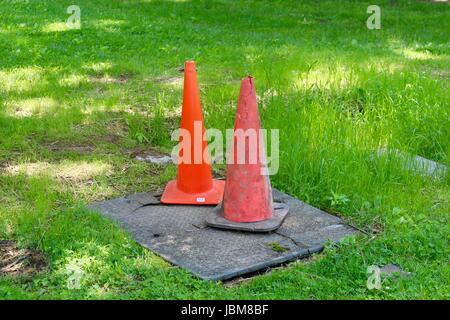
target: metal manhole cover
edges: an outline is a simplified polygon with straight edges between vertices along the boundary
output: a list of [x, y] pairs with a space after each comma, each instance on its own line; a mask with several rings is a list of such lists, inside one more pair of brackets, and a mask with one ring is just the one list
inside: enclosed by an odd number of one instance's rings
[[116, 221], [133, 236], [137, 242], [172, 263], [188, 270], [195, 275], [205, 280], [225, 280], [304, 257], [321, 250], [327, 241], [339, 242], [345, 236], [358, 233], [355, 229], [343, 223], [341, 219], [306, 204], [288, 195], [273, 189], [274, 201], [283, 202], [289, 206], [289, 212], [280, 228], [270, 233], [253, 233], [218, 229], [209, 227], [205, 223], [206, 218], [213, 213], [214, 207], [206, 206], [162, 205], [150, 193], [141, 193], [89, 205], [90, 209]]

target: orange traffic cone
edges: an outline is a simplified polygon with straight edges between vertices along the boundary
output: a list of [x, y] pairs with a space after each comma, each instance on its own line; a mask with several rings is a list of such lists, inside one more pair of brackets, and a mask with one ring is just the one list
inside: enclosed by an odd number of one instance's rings
[[[215, 209], [215, 214], [208, 216], [206, 221], [208, 225], [220, 228], [259, 232], [266, 232], [275, 230], [280, 226], [287, 215], [289, 209], [287, 205], [273, 202], [271, 186], [267, 171], [265, 148], [262, 139], [260, 122], [253, 78], [248, 77], [242, 80], [235, 123], [232, 150], [230, 161], [227, 166], [227, 171], [223, 203]], [[254, 139], [248, 138], [252, 136], [252, 131]]]
[[224, 181], [212, 179], [211, 168], [209, 163], [209, 159], [205, 159], [208, 155], [208, 147], [207, 142], [203, 140], [205, 131], [201, 109], [195, 64], [193, 61], [186, 61], [184, 71], [184, 89], [181, 122], [181, 128], [189, 133], [189, 141], [182, 141], [187, 138], [180, 135], [180, 147], [184, 144], [185, 148], [179, 151], [185, 152], [190, 151], [190, 156], [182, 155], [185, 161], [178, 164], [177, 179], [169, 182], [164, 191], [160, 201], [167, 204], [195, 204], [208, 205], [221, 203], [223, 197]]

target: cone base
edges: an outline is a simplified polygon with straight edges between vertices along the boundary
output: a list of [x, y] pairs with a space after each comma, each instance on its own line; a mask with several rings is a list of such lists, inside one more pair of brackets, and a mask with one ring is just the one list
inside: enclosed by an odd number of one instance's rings
[[204, 205], [216, 205], [222, 201], [223, 197], [225, 182], [224, 180], [213, 180], [213, 188], [205, 192], [199, 193], [187, 193], [180, 190], [177, 186], [177, 180], [171, 180], [166, 186], [162, 196], [161, 197], [160, 202], [166, 204], [181, 204]]
[[282, 203], [274, 203], [274, 212], [272, 217], [266, 220], [255, 222], [235, 222], [225, 219], [223, 215], [222, 205], [220, 205], [215, 208], [213, 213], [209, 215], [206, 219], [206, 225], [217, 228], [233, 230], [252, 232], [268, 232], [273, 231], [279, 228], [282, 224], [288, 213], [289, 208], [286, 204]]

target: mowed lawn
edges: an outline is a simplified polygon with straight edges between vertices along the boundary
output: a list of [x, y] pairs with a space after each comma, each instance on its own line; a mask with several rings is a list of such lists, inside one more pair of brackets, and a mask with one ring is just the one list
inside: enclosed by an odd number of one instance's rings
[[[0, 0], [0, 239], [17, 240], [19, 247], [42, 251], [48, 266], [35, 276], [0, 276], [0, 299], [37, 298], [163, 299], [167, 298], [326, 299], [358, 298], [369, 299], [450, 298], [449, 202], [450, 196], [448, 175], [429, 176], [407, 169], [405, 157], [418, 155], [450, 166], [450, 112], [449, 103], [450, 51], [450, 5], [428, 1], [376, 1], [381, 9], [381, 30], [369, 30], [366, 26], [368, 1], [192, 1], [84, 0], [68, 1]], [[112, 222], [84, 209], [89, 202], [160, 188], [177, 173], [174, 165], [157, 166], [135, 160], [136, 154], [169, 153], [175, 143], [169, 136], [179, 125], [183, 75], [180, 69], [188, 58], [196, 60], [206, 128], [226, 129], [233, 126], [241, 77], [254, 75], [264, 129], [280, 129], [280, 169], [271, 179], [273, 186], [341, 218], [367, 232], [307, 259], [273, 269], [246, 281], [230, 284], [201, 281], [137, 245], [129, 235]], [[411, 275], [385, 278], [379, 291], [367, 289], [368, 266], [395, 264]], [[67, 30], [67, 8], [74, 3], [81, 8], [81, 30]], [[79, 289], [68, 286], [75, 270], [82, 270]]]

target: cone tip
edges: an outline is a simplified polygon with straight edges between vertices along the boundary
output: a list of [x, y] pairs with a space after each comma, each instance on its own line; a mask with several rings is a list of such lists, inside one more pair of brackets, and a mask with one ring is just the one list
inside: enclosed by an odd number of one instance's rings
[[253, 76], [249, 75], [243, 79], [242, 80], [241, 85], [253, 87], [254, 85], [254, 80]]
[[195, 72], [196, 70], [195, 62], [192, 60], [189, 60], [185, 61], [184, 71], [187, 72]]

